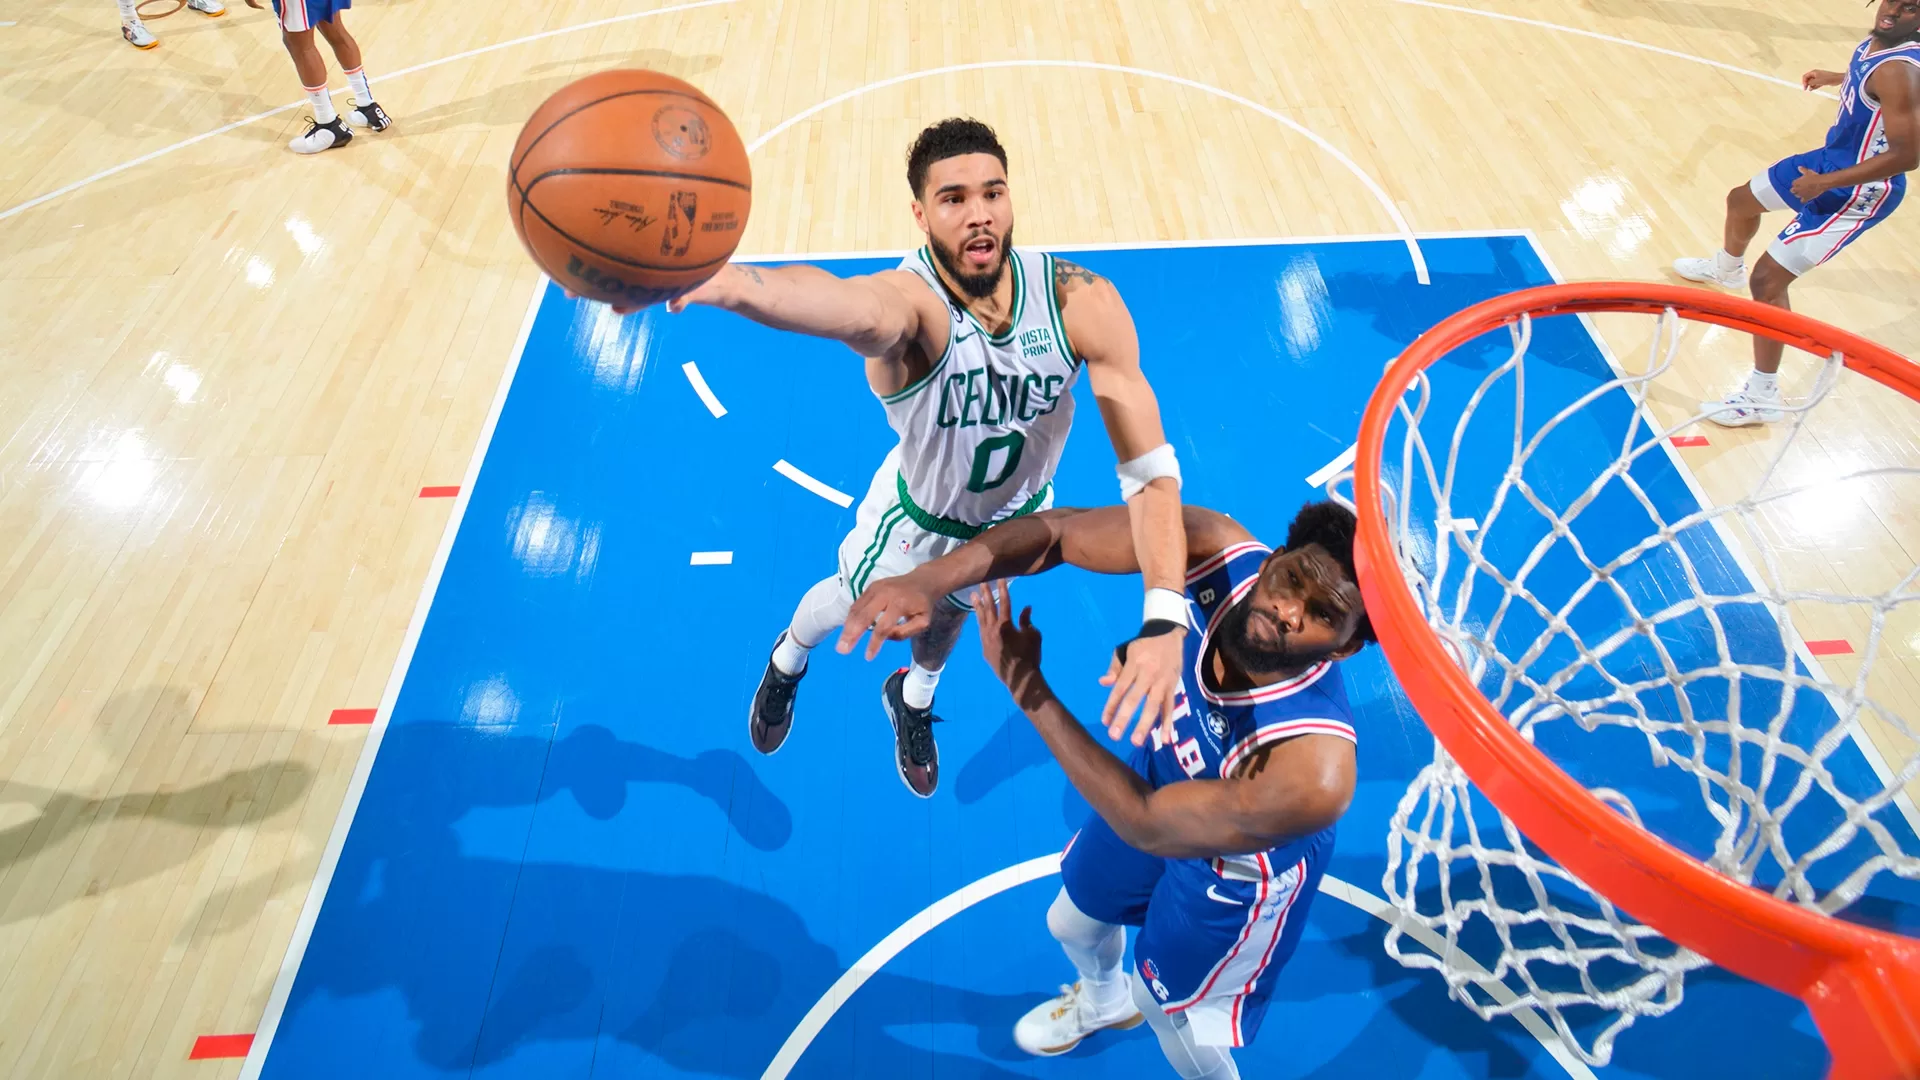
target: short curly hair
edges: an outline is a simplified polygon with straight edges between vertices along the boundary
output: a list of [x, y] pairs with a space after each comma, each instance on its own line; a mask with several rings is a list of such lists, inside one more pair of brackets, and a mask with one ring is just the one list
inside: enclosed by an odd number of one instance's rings
[[[1347, 577], [1357, 583], [1353, 551], [1357, 522], [1356, 514], [1331, 500], [1304, 504], [1289, 527], [1285, 545], [1285, 550], [1293, 550], [1309, 544], [1318, 544], [1336, 560]], [[1370, 621], [1364, 610], [1354, 633], [1363, 642], [1378, 642]]]
[[971, 118], [954, 117], [939, 121], [923, 130], [912, 143], [907, 156], [907, 179], [916, 200], [922, 196], [930, 167], [936, 162], [958, 156], [975, 153], [988, 153], [998, 159], [1004, 170], [1008, 163], [1007, 154], [993, 129], [985, 123]]

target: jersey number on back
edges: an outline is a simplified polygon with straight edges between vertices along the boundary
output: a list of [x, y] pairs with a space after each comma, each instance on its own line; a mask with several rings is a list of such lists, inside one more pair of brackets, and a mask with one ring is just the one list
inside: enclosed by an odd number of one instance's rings
[[[1014, 431], [983, 441], [977, 446], [967, 490], [974, 493], [982, 493], [1004, 484], [1013, 474], [1019, 465], [1026, 439], [1022, 432]], [[989, 476], [994, 454], [1003, 449], [1007, 452], [998, 471]]]

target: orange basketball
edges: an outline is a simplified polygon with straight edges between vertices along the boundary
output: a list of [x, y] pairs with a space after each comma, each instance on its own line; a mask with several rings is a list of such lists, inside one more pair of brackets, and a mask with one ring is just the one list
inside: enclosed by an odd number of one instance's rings
[[666, 301], [692, 290], [719, 270], [737, 247], [750, 211], [751, 176], [746, 149], [730, 120], [706, 95], [682, 80], [652, 70], [613, 70], [582, 78], [555, 93], [529, 118], [512, 152], [508, 195], [512, 220], [527, 251], [548, 276], [575, 294], [624, 306], [643, 306]]

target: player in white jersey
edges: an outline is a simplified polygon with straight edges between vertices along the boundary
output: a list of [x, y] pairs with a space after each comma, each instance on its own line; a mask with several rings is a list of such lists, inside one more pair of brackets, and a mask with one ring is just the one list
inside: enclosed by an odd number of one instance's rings
[[[1920, 0], [1880, 0], [1875, 27], [1852, 55], [1846, 72], [1812, 70], [1802, 77], [1806, 90], [1841, 85], [1841, 107], [1823, 148], [1783, 159], [1727, 194], [1723, 249], [1708, 257], [1677, 259], [1673, 269], [1689, 280], [1735, 289], [1748, 285], [1755, 300], [1783, 308], [1791, 307], [1787, 290], [1796, 279], [1826, 261], [1893, 213], [1906, 194], [1906, 173], [1920, 167]], [[1722, 402], [1706, 403], [1710, 419], [1724, 426], [1753, 426], [1781, 419], [1777, 374], [1785, 346], [1771, 337], [1754, 336], [1754, 369], [1743, 386]], [[1792, 211], [1796, 215], [1753, 268], [1750, 283], [1743, 257], [1766, 211]]]
[[[1164, 436], [1155, 397], [1140, 368], [1138, 343], [1130, 315], [1112, 283], [1061, 259], [1012, 248], [1013, 210], [1004, 149], [986, 124], [956, 117], [930, 126], [913, 142], [906, 163], [914, 216], [928, 243], [895, 270], [845, 280], [814, 267], [731, 265], [669, 309], [692, 303], [722, 307], [774, 327], [840, 340], [866, 359], [867, 381], [901, 440], [873, 477], [853, 530], [840, 545], [837, 571], [809, 589], [777, 642], [750, 709], [750, 736], [762, 754], [777, 751], [792, 727], [795, 695], [810, 651], [839, 627], [855, 599], [871, 582], [899, 574], [950, 551], [990, 524], [1049, 506], [1053, 474], [1073, 418], [1072, 388], [1085, 370], [1119, 460], [1118, 473], [1147, 590], [1143, 620], [1179, 617], [1186, 557], [1176, 456]], [[913, 663], [886, 680], [881, 700], [896, 733], [896, 762], [904, 783], [925, 798], [938, 783], [938, 757], [930, 726], [936, 683], [969, 608], [964, 598], [944, 606], [912, 644]], [[1181, 635], [1146, 638], [1109, 672], [1108, 722], [1125, 725], [1139, 709], [1140, 737], [1170, 711], [1179, 681]]]

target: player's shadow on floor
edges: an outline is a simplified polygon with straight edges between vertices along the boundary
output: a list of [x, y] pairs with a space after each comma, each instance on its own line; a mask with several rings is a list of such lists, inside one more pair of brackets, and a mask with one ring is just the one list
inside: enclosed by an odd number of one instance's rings
[[955, 783], [955, 798], [964, 806], [980, 802], [1007, 781], [1030, 769], [1052, 765], [1054, 758], [1023, 713], [1016, 709], [1009, 711], [1002, 724], [961, 768]]
[[[589, 1060], [622, 1074], [647, 1075], [659, 1064], [701, 1075], [758, 1077], [800, 1019], [847, 967], [792, 908], [758, 891], [704, 874], [671, 874], [587, 864], [601, 853], [586, 851], [578, 863], [557, 861], [548, 848], [529, 844], [527, 860], [475, 856], [468, 849], [475, 810], [524, 813], [531, 829], [554, 796], [567, 792], [591, 814], [619, 813], [628, 783], [684, 785], [713, 800], [741, 839], [768, 848], [788, 830], [755, 824], [774, 796], [746, 777], [745, 763], [724, 750], [685, 759], [615, 739], [604, 729], [581, 729], [546, 748], [544, 738], [448, 724], [404, 724], [388, 729], [361, 813], [401, 816], [406, 829], [354, 829], [342, 854], [314, 934], [330, 948], [307, 953], [281, 1025], [285, 1043], [302, 1048], [302, 1073], [332, 1065], [313, 1056], [341, 1043], [330, 1032], [348, 1001], [398, 994], [412, 1023], [414, 1057], [437, 1070], [467, 1071], [513, 1059], [534, 1075], [562, 1060]], [[882, 972], [847, 1007], [863, 1025], [878, 1024], [882, 1035], [860, 1042], [861, 1061], [892, 1077], [931, 1067], [940, 1076], [1007, 1077], [1007, 1070], [898, 1042], [888, 1030], [958, 1016], [977, 1017], [990, 1050], [1031, 1000], [972, 994]], [[699, 820], [657, 820], [646, 814], [639, 835], [665, 852], [701, 827]], [[815, 1058], [843, 1063], [847, 1049], [836, 1029], [823, 1033]], [[422, 896], [458, 896], [460, 904], [424, 921], [416, 908]], [[805, 1060], [796, 1075], [837, 1075]], [[728, 799], [709, 778], [729, 775]]]

